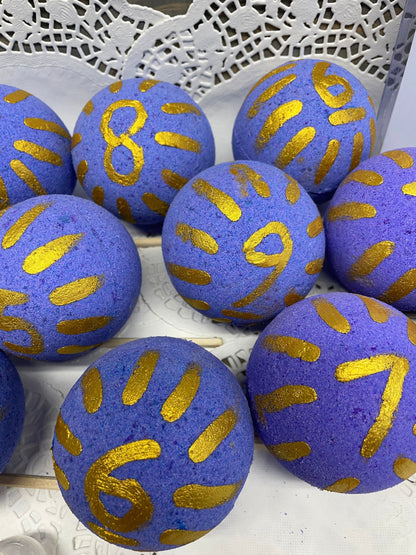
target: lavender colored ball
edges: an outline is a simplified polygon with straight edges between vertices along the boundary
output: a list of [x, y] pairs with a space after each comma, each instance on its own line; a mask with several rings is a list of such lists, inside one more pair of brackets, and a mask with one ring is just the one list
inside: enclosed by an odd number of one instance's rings
[[141, 267], [138, 252], [130, 235], [121, 222], [109, 212], [90, 201], [71, 195], [48, 195], [24, 201], [8, 209], [0, 218], [0, 299], [1, 303], [0, 344], [4, 351], [21, 357], [46, 360], [65, 360], [88, 351], [112, 337], [128, 319], [137, 301], [141, 283]]
[[165, 263], [173, 285], [190, 305], [211, 319], [243, 325], [267, 322], [286, 306], [304, 297], [314, 285], [323, 263], [325, 244], [322, 221], [316, 206], [304, 189], [294, 180], [277, 168], [260, 162], [239, 161], [220, 164], [203, 171], [185, 185], [173, 201], [165, 220], [162, 233], [162, 248]]
[[29, 198], [47, 194], [72, 194], [76, 183], [76, 177], [72, 166], [71, 149], [71, 137], [63, 122], [48, 105], [28, 92], [8, 85], [0, 85], [0, 210]]
[[255, 84], [246, 97], [235, 120], [232, 140], [235, 159], [250, 159], [270, 163], [284, 170], [298, 181], [317, 202], [327, 200], [345, 176], [356, 166], [371, 155], [376, 135], [375, 112], [367, 92], [359, 80], [344, 68], [332, 62], [310, 59], [300, 59], [285, 64], [268, 73]]
[[195, 174], [214, 163], [215, 157], [214, 139], [209, 122], [201, 109], [185, 91], [170, 83], [140, 78], [134, 78], [116, 82], [100, 91], [86, 104], [75, 125], [72, 156], [79, 181], [89, 197], [119, 217], [131, 223], [142, 225], [151, 225], [161, 223], [172, 200], [180, 188]]
[[0, 456], [0, 472], [2, 472], [10, 460], [20, 438], [23, 426], [25, 414], [25, 399], [23, 387], [20, 377], [14, 365], [4, 353], [0, 351]]
[[247, 401], [236, 378], [223, 363], [203, 348], [182, 339], [166, 337], [153, 337], [134, 341], [114, 349], [95, 362], [74, 385], [64, 401], [56, 424], [53, 446], [55, 472], [65, 501], [78, 519], [97, 535], [113, 544], [139, 551], [156, 551], [174, 548], [196, 540], [218, 525], [232, 509], [247, 477], [253, 456], [254, 438], [252, 421]]
[[281, 312], [265, 329], [256, 341], [247, 367], [247, 389], [256, 429], [271, 453], [292, 473], [312, 485], [325, 490], [344, 493], [362, 493], [378, 491], [395, 485], [416, 472], [416, 402], [414, 392], [416, 384], [416, 324], [393, 307], [369, 297], [337, 292], [307, 298]]
[[416, 148], [404, 148], [383, 153], [364, 162], [348, 175], [336, 192], [330, 203], [326, 213], [325, 220], [328, 259], [336, 277], [349, 291], [375, 297], [404, 311], [416, 311], [416, 243], [415, 239], [416, 221]]

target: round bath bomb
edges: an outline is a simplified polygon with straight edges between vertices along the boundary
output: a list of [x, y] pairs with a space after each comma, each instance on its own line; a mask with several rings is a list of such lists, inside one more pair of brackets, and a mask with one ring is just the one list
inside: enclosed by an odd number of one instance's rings
[[14, 365], [4, 353], [0, 351], [0, 456], [0, 472], [2, 472], [10, 460], [21, 435], [25, 414], [25, 399], [23, 387], [20, 377]]
[[1, 307], [0, 330], [0, 347], [6, 352], [27, 358], [51, 360], [64, 360], [92, 349], [113, 336], [123, 325], [131, 313], [137, 300], [141, 283], [141, 267], [138, 252], [130, 235], [121, 222], [109, 212], [90, 201], [71, 195], [47, 195], [26, 200], [9, 208], [0, 218], [0, 300]]
[[348, 71], [334, 63], [310, 59], [301, 59], [280, 66], [266, 75], [255, 84], [245, 99], [235, 120], [232, 139], [235, 159], [251, 159], [270, 163], [284, 170], [297, 180], [317, 202], [328, 198], [346, 175], [356, 166], [371, 155], [376, 135], [375, 113], [367, 92], [358, 79]]
[[165, 219], [162, 234], [162, 247], [165, 263], [173, 285], [190, 305], [212, 319], [243, 325], [265, 322], [286, 306], [304, 297], [313, 286], [322, 267], [325, 245], [322, 221], [316, 206], [304, 189], [293, 179], [277, 168], [260, 162], [236, 161], [217, 165], [203, 171], [187, 183], [174, 200]]
[[307, 298], [281, 312], [265, 329], [256, 342], [247, 367], [247, 388], [256, 428], [261, 438], [273, 455], [292, 473], [318, 488], [343, 493], [361, 493], [377, 491], [393, 486], [416, 472], [416, 404], [414, 392], [416, 384], [416, 324], [396, 309], [372, 298], [353, 294], [335, 292]]
[[85, 106], [76, 123], [73, 140], [73, 163], [80, 182], [85, 191], [94, 201], [128, 222], [143, 225], [157, 224], [162, 222], [170, 203], [180, 188], [198, 172], [214, 163], [215, 157], [214, 139], [209, 122], [201, 109], [185, 91], [174, 85], [149, 79], [135, 78], [115, 83], [97, 93]]
[[253, 427], [247, 401], [236, 378], [224, 364], [203, 348], [184, 340], [167, 337], [153, 337], [134, 341], [114, 349], [95, 362], [74, 385], [64, 401], [57, 421], [53, 443], [54, 468], [64, 499], [77, 518], [100, 537], [114, 544], [140, 551], [160, 551], [180, 546], [200, 538], [222, 521], [232, 508], [247, 477], [252, 460], [254, 443]]
[[71, 194], [76, 184], [76, 177], [72, 166], [71, 149], [71, 137], [64, 124], [54, 111], [41, 100], [27, 92], [8, 85], [0, 85], [0, 210], [32, 197], [48, 194]]
[[375, 297], [404, 311], [416, 311], [416, 243], [414, 237], [416, 226], [416, 148], [404, 148], [383, 153], [364, 162], [348, 175], [336, 192], [327, 209], [325, 220], [328, 259], [336, 277], [349, 291]]

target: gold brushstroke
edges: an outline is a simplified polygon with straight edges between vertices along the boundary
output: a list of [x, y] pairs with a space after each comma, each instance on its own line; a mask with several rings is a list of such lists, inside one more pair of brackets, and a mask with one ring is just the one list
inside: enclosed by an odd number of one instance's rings
[[388, 304], [392, 304], [398, 301], [403, 298], [409, 294], [415, 289], [416, 285], [416, 269], [411, 269], [406, 272], [391, 285], [379, 298], [381, 300]]
[[282, 169], [286, 168], [314, 139], [316, 132], [315, 128], [311, 127], [305, 127], [295, 134], [282, 149], [275, 160], [273, 164]]
[[190, 447], [188, 451], [189, 458], [195, 463], [199, 463], [205, 461], [219, 446], [233, 430], [238, 420], [238, 416], [234, 409], [227, 409], [207, 426]]
[[[354, 91], [347, 79], [336, 74], [326, 74], [331, 64], [325, 61], [318, 61], [314, 66], [311, 75], [315, 90], [326, 105], [331, 108], [339, 108], [350, 102], [354, 95]], [[330, 89], [336, 85], [337, 94], [334, 95]], [[338, 90], [341, 86], [343, 90]]]
[[406, 152], [402, 150], [390, 150], [392, 151], [383, 152], [381, 155], [388, 158], [395, 162], [400, 168], [404, 169], [408, 169], [412, 167], [414, 163], [414, 160], [411, 155]]
[[73, 150], [77, 145], [81, 143], [82, 139], [82, 135], [79, 133], [74, 133], [71, 140], [71, 150]]
[[114, 94], [120, 91], [122, 87], [123, 83], [123, 81], [119, 80], [109, 85], [109, 88], [110, 92]]
[[405, 184], [405, 185], [402, 186], [401, 191], [402, 189], [403, 194], [411, 196], [416, 196], [416, 181]]
[[369, 275], [372, 272], [386, 259], [395, 251], [395, 243], [391, 241], [382, 241], [372, 245], [361, 254], [356, 261], [352, 264], [347, 273], [347, 278], [354, 280], [359, 280], [364, 277]]
[[305, 272], [309, 275], [314, 275], [319, 274], [322, 269], [324, 261], [323, 257], [312, 261], [308, 263], [305, 267]]
[[271, 445], [266, 445], [266, 446], [274, 456], [280, 460], [288, 461], [292, 461], [300, 459], [310, 455], [311, 449], [308, 443], [301, 441], [297, 441], [295, 442], [283, 442], [279, 444]]
[[202, 510], [209, 509], [221, 506], [235, 498], [240, 490], [243, 482], [241, 481], [235, 483], [218, 486], [209, 486], [198, 484], [188, 484], [177, 489], [173, 494], [173, 500], [176, 506], [180, 508], [187, 508], [197, 510]]
[[283, 353], [293, 358], [299, 358], [304, 361], [309, 362], [314, 362], [318, 360], [320, 356], [320, 348], [316, 345], [304, 340], [295, 337], [278, 335], [267, 335], [263, 341], [263, 346], [264, 348], [273, 352], [278, 352]]
[[350, 166], [348, 172], [350, 172], [359, 165], [362, 156], [364, 145], [364, 137], [361, 132], [357, 132], [354, 136], [353, 141], [353, 147]]
[[234, 200], [228, 194], [213, 186], [207, 181], [202, 179], [198, 179], [192, 184], [192, 188], [198, 195], [203, 197], [219, 209], [219, 211], [226, 216], [229, 220], [234, 222], [239, 220], [242, 213], [240, 208]]
[[136, 404], [142, 397], [146, 391], [160, 356], [160, 352], [147, 350], [139, 358], [134, 367], [122, 394], [122, 401], [124, 405], [130, 406]]
[[360, 480], [356, 478], [352, 477], [345, 477], [347, 478], [342, 478], [338, 480], [332, 484], [324, 488], [325, 492], [326, 491], [341, 493], [347, 493], [353, 490], [360, 485]]
[[92, 414], [98, 411], [101, 406], [103, 398], [103, 389], [101, 377], [98, 367], [92, 367], [84, 373], [81, 379], [81, 387], [83, 394], [83, 400], [84, 406], [88, 413]]
[[197, 310], [208, 310], [210, 309], [210, 305], [206, 302], [202, 300], [195, 299], [191, 299], [183, 296], [182, 297], [189, 305]]
[[23, 90], [17, 90], [8, 94], [4, 97], [4, 101], [11, 104], [15, 104], [22, 101], [31, 96], [33, 96], [31, 94]]
[[147, 92], [149, 90], [159, 83], [160, 81], [153, 79], [146, 79], [139, 84], [139, 91], [143, 93]]
[[96, 344], [92, 345], [69, 345], [58, 348], [57, 351], [58, 354], [67, 355], [75, 355], [84, 353], [99, 346], [101, 344]]
[[58, 441], [71, 455], [75, 456], [79, 456], [82, 452], [82, 443], [73, 433], [62, 417], [61, 412], [59, 412], [55, 428], [56, 437]]
[[163, 404], [161, 411], [161, 415], [165, 421], [173, 422], [181, 418], [193, 401], [198, 391], [201, 378], [202, 367], [196, 363], [189, 363], [178, 384]]
[[192, 530], [176, 529], [167, 529], [161, 533], [159, 540], [160, 543], [164, 545], [180, 546], [185, 545], [192, 542], [197, 540], [207, 534], [211, 530], [200, 530], [196, 531]]
[[104, 275], [96, 275], [78, 279], [55, 288], [49, 295], [49, 299], [52, 304], [58, 306], [64, 306], [84, 299], [95, 293], [101, 288], [104, 282]]
[[290, 306], [298, 302], [304, 298], [304, 296], [299, 294], [293, 289], [291, 289], [286, 295], [284, 298], [284, 302], [285, 306]]
[[396, 475], [402, 480], [406, 480], [412, 476], [416, 473], [416, 462], [406, 457], [400, 456], [396, 458], [393, 464], [393, 470]]
[[70, 234], [59, 237], [45, 244], [32, 251], [25, 259], [23, 263], [22, 268], [25, 272], [31, 275], [41, 273], [50, 267], [62, 258], [75, 247], [79, 244], [84, 234], [80, 233], [78, 234]]
[[309, 224], [308, 223], [307, 229], [307, 233], [310, 238], [314, 238], [318, 236], [323, 230], [323, 221], [320, 215], [318, 215], [318, 217]]
[[209, 254], [216, 254], [219, 248], [218, 244], [212, 236], [200, 229], [195, 228], [183, 222], [179, 222], [176, 226], [175, 231], [176, 235], [185, 243], [188, 241], [190, 241], [194, 247], [199, 249]]
[[301, 192], [300, 188], [297, 182], [293, 177], [292, 179], [289, 175], [289, 182], [286, 188], [285, 192], [286, 200], [292, 205], [296, 203], [299, 200]]
[[116, 201], [117, 210], [120, 216], [123, 220], [133, 224], [137, 223], [132, 213], [131, 208], [127, 200], [122, 197], [118, 197]]
[[0, 217], [2, 214], [1, 212], [6, 210], [9, 206], [9, 198], [8, 194], [7, 189], [4, 183], [4, 181], [0, 176]]
[[201, 115], [201, 112], [198, 107], [193, 104], [189, 103], [181, 102], [170, 102], [162, 105], [161, 108], [162, 112], [168, 114], [177, 115], [191, 113], [198, 115]]
[[142, 200], [144, 203], [150, 210], [163, 217], [166, 216], [167, 212], [169, 208], [169, 203], [166, 202], [157, 197], [154, 193], [145, 192], [142, 196]]
[[345, 334], [349, 333], [351, 329], [351, 326], [349, 322], [339, 311], [332, 303], [325, 298], [321, 297], [311, 299], [311, 303], [314, 307], [318, 315], [325, 324], [335, 331]]
[[81, 186], [84, 187], [84, 182], [86, 175], [88, 171], [88, 163], [86, 159], [80, 161], [76, 169], [77, 178], [80, 183]]
[[297, 404], [309, 404], [315, 402], [318, 397], [314, 388], [303, 385], [287, 385], [276, 389], [270, 393], [262, 394], [256, 394], [254, 397], [254, 402], [258, 416], [263, 425], [267, 427], [266, 413], [276, 413]]
[[276, 81], [262, 92], [253, 103], [249, 109], [247, 113], [247, 117], [251, 119], [255, 117], [259, 112], [263, 105], [266, 103], [287, 86], [291, 83], [296, 80], [297, 76], [294, 74], [290, 74]]
[[169, 272], [172, 276], [182, 280], [188, 283], [199, 285], [208, 285], [211, 281], [211, 276], [205, 271], [186, 267], [171, 263], [167, 263], [167, 268]]
[[49, 163], [53, 165], [59, 166], [63, 165], [62, 157], [58, 154], [49, 149], [35, 143], [29, 141], [23, 140], [16, 140], [13, 144], [14, 148], [20, 152], [27, 154], [40, 161]]
[[85, 105], [81, 112], [83, 112], [88, 116], [93, 112], [94, 108], [94, 106], [92, 100], [89, 100]]
[[67, 335], [76, 335], [84, 333], [87, 333], [98, 330], [106, 326], [111, 322], [112, 318], [108, 316], [99, 316], [95, 317], [88, 317], [80, 319], [64, 320], [57, 323], [56, 328], [59, 333]]
[[222, 312], [223, 315], [230, 318], [235, 318], [245, 320], [263, 320], [264, 316], [249, 312], [243, 312], [232, 310], [227, 309], [223, 309]]
[[189, 137], [181, 134], [167, 131], [160, 131], [155, 134], [155, 142], [162, 146], [172, 147], [178, 149], [192, 152], [197, 153], [201, 152], [202, 147], [200, 142]]
[[359, 121], [365, 118], [367, 114], [365, 108], [361, 107], [355, 108], [350, 108], [339, 110], [329, 115], [328, 119], [331, 125], [335, 126], [348, 124], [357, 121]]
[[123, 545], [129, 547], [138, 547], [140, 544], [138, 540], [137, 540], [120, 535], [90, 521], [87, 521], [87, 526], [98, 536], [104, 540], [112, 544], [116, 544]]
[[389, 376], [384, 390], [382, 396], [382, 401], [379, 412], [372, 426], [363, 441], [360, 452], [363, 457], [370, 458], [375, 454], [388, 434], [392, 426], [402, 394], [404, 380], [409, 370], [409, 361], [404, 357], [400, 357], [393, 354], [382, 354], [358, 360], [348, 361], [339, 365], [336, 369], [335, 374], [335, 378], [339, 381], [344, 383], [385, 371], [389, 371]]
[[161, 170], [161, 177], [164, 182], [170, 187], [175, 190], [179, 191], [187, 182], [188, 178], [184, 177], [181, 175], [166, 168]]
[[68, 491], [70, 487], [70, 484], [68, 479], [66, 475], [63, 470], [59, 467], [54, 459], [53, 460], [53, 466], [56, 478], [61, 487], [66, 491]]
[[285, 123], [300, 114], [303, 108], [303, 103], [298, 100], [293, 100], [279, 106], [272, 111], [266, 119], [256, 138], [255, 145], [258, 152], [264, 149], [270, 141], [282, 127]]
[[53, 205], [51, 202], [42, 202], [37, 204], [28, 210], [21, 216], [14, 223], [5, 234], [2, 240], [2, 248], [7, 249], [13, 247], [18, 242], [29, 227], [46, 209]]
[[368, 186], [378, 186], [382, 184], [384, 180], [382, 175], [374, 171], [368, 170], [355, 170], [354, 172], [348, 175], [345, 182], [357, 181], [359, 183]]
[[416, 324], [412, 319], [408, 318], [407, 319], [407, 332], [408, 338], [411, 343], [416, 346]]
[[71, 137], [68, 131], [63, 126], [56, 122], [39, 118], [26, 117], [24, 120], [24, 124], [28, 127], [35, 130], [47, 131], [58, 135], [71, 141]]
[[269, 198], [271, 195], [270, 189], [268, 185], [261, 175], [244, 163], [235, 163], [230, 168], [230, 173], [236, 179], [240, 186], [240, 190], [243, 196], [248, 196], [248, 187], [250, 184], [258, 195], [263, 198]]
[[333, 139], [328, 142], [326, 151], [322, 158], [318, 169], [315, 176], [315, 185], [319, 185], [325, 177], [331, 168], [335, 161], [339, 152], [340, 147], [340, 143], [337, 139]]
[[105, 195], [103, 187], [99, 186], [95, 186], [92, 191], [91, 196], [93, 201], [97, 204], [101, 206], [103, 205], [105, 199]]
[[332, 222], [340, 220], [354, 220], [366, 218], [373, 218], [376, 214], [376, 209], [371, 205], [366, 203], [352, 202], [346, 202], [339, 205], [330, 207], [328, 211], [328, 218], [329, 222]]
[[369, 123], [370, 131], [371, 144], [370, 151], [370, 157], [374, 149], [376, 137], [376, 124], [374, 119], [372, 118], [371, 118]]
[[391, 313], [389, 309], [385, 306], [379, 302], [372, 298], [366, 296], [356, 295], [361, 299], [365, 305], [368, 311], [370, 317], [374, 322], [379, 323], [386, 323]]
[[271, 77], [278, 74], [290, 69], [296, 67], [296, 63], [294, 62], [290, 62], [272, 70], [259, 79], [250, 90], [247, 95], [247, 96], [251, 94], [251, 92], [265, 81]]

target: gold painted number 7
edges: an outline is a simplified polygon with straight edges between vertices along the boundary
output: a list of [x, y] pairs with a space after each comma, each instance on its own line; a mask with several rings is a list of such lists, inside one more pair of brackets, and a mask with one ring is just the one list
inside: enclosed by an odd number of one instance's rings
[[390, 370], [390, 374], [383, 393], [380, 410], [372, 426], [363, 441], [361, 448], [361, 455], [368, 458], [373, 456], [379, 448], [392, 427], [395, 415], [402, 395], [404, 379], [409, 369], [409, 361], [404, 357], [399, 357], [393, 354], [382, 354], [367, 358], [346, 362], [341, 364], [336, 368], [335, 375], [336, 379], [341, 382], [347, 382], [375, 374], [386, 370]]

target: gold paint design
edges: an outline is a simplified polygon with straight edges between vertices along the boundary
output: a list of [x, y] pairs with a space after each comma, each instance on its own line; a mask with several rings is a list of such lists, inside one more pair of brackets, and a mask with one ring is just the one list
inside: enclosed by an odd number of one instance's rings
[[31, 94], [23, 90], [17, 90], [10, 93], [4, 97], [4, 101], [11, 104], [15, 104], [22, 101], [31, 96], [33, 96]]
[[325, 177], [331, 168], [335, 161], [339, 152], [340, 147], [340, 143], [337, 139], [333, 139], [328, 142], [326, 151], [322, 158], [318, 169], [315, 176], [315, 185], [319, 185]]
[[102, 286], [104, 282], [104, 275], [96, 275], [78, 279], [56, 288], [49, 294], [49, 299], [52, 304], [58, 306], [64, 306], [84, 299], [97, 292]]
[[258, 416], [264, 426], [267, 427], [266, 413], [276, 413], [281, 411], [294, 405], [303, 404], [309, 404], [315, 402], [318, 398], [315, 389], [311, 387], [303, 385], [287, 385], [276, 389], [270, 393], [254, 395], [254, 401]]
[[247, 165], [242, 163], [235, 163], [230, 168], [230, 174], [233, 175], [239, 184], [243, 196], [248, 196], [248, 187], [250, 184], [258, 195], [263, 198], [269, 198], [271, 195], [270, 188], [261, 175], [259, 174]]
[[110, 531], [90, 521], [87, 521], [87, 526], [98, 536], [109, 543], [116, 544], [124, 545], [130, 547], [137, 547], [141, 544], [137, 540], [130, 538], [125, 537], [118, 534]]
[[219, 246], [215, 239], [207, 233], [202, 230], [193, 227], [185, 223], [179, 222], [176, 226], [175, 231], [176, 235], [185, 243], [188, 241], [190, 241], [194, 247], [199, 249], [209, 254], [217, 254]]
[[[144, 164], [143, 148], [134, 141], [131, 137], [138, 133], [144, 126], [147, 119], [147, 114], [141, 102], [134, 100], [127, 100], [121, 99], [109, 105], [104, 112], [101, 119], [100, 130], [103, 138], [107, 145], [104, 154], [103, 164], [106, 172], [110, 180], [123, 186], [131, 186], [135, 184], [139, 178]], [[118, 110], [126, 108], [134, 108], [136, 115], [135, 119], [126, 132], [116, 135], [110, 125], [113, 114]], [[116, 171], [112, 163], [112, 158], [114, 150], [121, 145], [130, 152], [133, 163], [133, 168], [130, 172], [123, 174]]]
[[167, 212], [170, 204], [158, 198], [155, 194], [146, 192], [142, 195], [142, 200], [147, 207], [154, 212], [164, 217]]
[[59, 484], [66, 491], [68, 491], [70, 487], [70, 484], [68, 479], [64, 472], [57, 464], [53, 458], [53, 464], [55, 475]]
[[270, 141], [286, 122], [300, 114], [303, 108], [302, 102], [298, 100], [293, 100], [279, 106], [272, 111], [266, 119], [261, 130], [259, 131], [255, 143], [256, 150], [260, 151], [264, 149]]
[[279, 444], [266, 446], [274, 456], [280, 460], [288, 461], [292, 461], [300, 459], [310, 455], [311, 449], [308, 443], [301, 441], [297, 441], [295, 442], [284, 442]]
[[96, 331], [106, 326], [111, 322], [112, 318], [108, 316], [98, 316], [96, 317], [88, 317], [80, 319], [65, 320], [58, 322], [56, 328], [59, 333], [67, 335], [76, 335], [89, 332]]
[[411, 293], [415, 289], [416, 285], [416, 269], [411, 269], [406, 272], [387, 289], [379, 298], [381, 300], [388, 304], [392, 304], [396, 302]]
[[85, 177], [88, 171], [88, 163], [85, 159], [80, 161], [78, 165], [76, 170], [77, 178], [83, 188], [84, 184]]
[[323, 222], [321, 216], [319, 215], [316, 219], [311, 222], [307, 227], [307, 233], [310, 238], [314, 238], [318, 236], [323, 230]]
[[116, 201], [117, 210], [120, 216], [123, 220], [133, 224], [137, 223], [136, 222], [132, 213], [130, 206], [127, 201], [127, 200], [121, 197], [118, 197]]
[[353, 122], [363, 120], [366, 116], [366, 110], [360, 106], [359, 108], [349, 108], [337, 111], [329, 115], [328, 119], [331, 125], [335, 126], [348, 124]]
[[173, 500], [176, 506], [180, 508], [188, 508], [196, 510], [203, 510], [218, 507], [227, 503], [236, 497], [242, 485], [242, 480], [236, 483], [219, 486], [208, 486], [197, 484], [189, 484], [179, 488], [173, 493]]
[[101, 206], [103, 205], [105, 198], [104, 189], [100, 186], [95, 186], [92, 191], [91, 196], [92, 196], [92, 200], [97, 204]]
[[364, 137], [361, 132], [357, 132], [354, 136], [353, 141], [353, 147], [351, 161], [349, 171], [350, 172], [360, 163], [363, 150], [364, 146]]
[[56, 437], [58, 441], [71, 455], [75, 456], [79, 456], [82, 452], [82, 446], [81, 442], [71, 431], [69, 427], [65, 422], [62, 417], [61, 412], [59, 412], [55, 428]]
[[[0, 211], [2, 211], [9, 207], [9, 199], [7, 189], [5, 186], [4, 181], [0, 176]], [[2, 215], [1, 213], [0, 216]]]
[[24, 124], [31, 129], [45, 131], [53, 133], [58, 135], [71, 141], [71, 137], [67, 130], [59, 124], [53, 121], [47, 120], [40, 118], [34, 118], [28, 117], [24, 119]]
[[269, 335], [264, 338], [263, 343], [264, 348], [273, 352], [278, 352], [283, 353], [293, 358], [299, 358], [304, 361], [309, 362], [316, 362], [320, 356], [320, 348], [316, 345], [304, 340], [290, 336], [274, 335]]
[[85, 105], [82, 111], [83, 112], [88, 116], [93, 112], [94, 108], [94, 106], [92, 100], [89, 100]]
[[361, 184], [368, 186], [378, 186], [382, 184], [384, 180], [382, 175], [376, 172], [369, 170], [357, 170], [348, 176], [346, 181], [350, 182], [352, 181], [356, 181]]
[[184, 135], [172, 132], [166, 131], [156, 132], [155, 139], [156, 143], [160, 145], [179, 149], [196, 153], [200, 153], [202, 148], [200, 142]]
[[341, 364], [336, 368], [335, 375], [337, 380], [344, 383], [385, 371], [390, 372], [382, 397], [382, 401], [379, 412], [372, 426], [363, 441], [361, 448], [361, 456], [369, 458], [375, 454], [388, 434], [393, 424], [394, 419], [402, 395], [404, 379], [408, 372], [409, 368], [409, 363], [407, 359], [393, 354], [381, 354], [375, 356], [357, 360], [349, 361]]
[[183, 296], [181, 297], [191, 306], [197, 310], [208, 310], [210, 309], [210, 305], [206, 302], [202, 300], [195, 299], [191, 299]]
[[411, 196], [416, 196], [416, 180], [415, 182], [411, 182], [406, 184], [402, 186], [401, 191], [402, 189], [403, 194]]
[[159, 83], [160, 81], [153, 79], [146, 79], [139, 84], [139, 91], [143, 93], [147, 92], [149, 90]]
[[296, 180], [290, 177], [289, 178], [289, 182], [286, 188], [285, 195], [288, 202], [292, 205], [296, 203], [299, 199], [301, 193], [300, 188]]
[[416, 462], [408, 458], [398, 456], [393, 464], [393, 470], [396, 475], [402, 480], [406, 480], [412, 476], [416, 473]]
[[325, 324], [335, 331], [341, 333], [346, 334], [350, 332], [351, 328], [349, 321], [344, 317], [334, 305], [326, 299], [317, 297], [319, 298], [312, 299], [311, 303], [314, 307], [318, 315]]
[[324, 261], [324, 260], [325, 259], [321, 258], [320, 259], [316, 259], [308, 263], [305, 267], [305, 271], [308, 275], [312, 275], [319, 274], [322, 269]]
[[162, 179], [167, 185], [173, 189], [178, 191], [185, 185], [189, 178], [184, 177], [177, 173], [171, 170], [166, 168], [161, 171], [161, 175]]
[[219, 211], [227, 217], [231, 221], [235, 222], [239, 220], [241, 216], [241, 209], [233, 199], [226, 193], [214, 187], [208, 182], [202, 179], [197, 179], [192, 185], [193, 189], [198, 195], [203, 197], [219, 209]]
[[396, 163], [400, 168], [404, 169], [408, 169], [412, 167], [414, 163], [412, 156], [402, 150], [392, 150], [387, 152], [383, 152], [382, 155], [390, 159]]
[[20, 355], [29, 354], [40, 354], [44, 349], [43, 339], [41, 334], [37, 330], [33, 324], [23, 318], [11, 316], [4, 316], [5, 309], [9, 306], [26, 304], [29, 300], [29, 296], [23, 293], [10, 290], [0, 289], [0, 330], [7, 332], [19, 330], [25, 331], [30, 336], [30, 346], [25, 346], [19, 345], [5, 341], [3, 343], [5, 347]]
[[32, 251], [25, 259], [22, 267], [25, 272], [32, 275], [41, 273], [50, 267], [58, 261], [74, 248], [81, 240], [83, 236], [83, 232], [78, 234], [71, 234], [62, 236], [43, 245]]
[[101, 376], [98, 368], [92, 367], [83, 374], [81, 381], [81, 388], [83, 392], [83, 401], [85, 408], [90, 415], [98, 411], [101, 406], [103, 398], [103, 390]]
[[376, 214], [376, 209], [371, 205], [366, 203], [352, 202], [346, 202], [339, 205], [330, 207], [328, 211], [328, 218], [330, 222], [341, 220], [353, 220], [365, 218], [373, 218]]
[[37, 204], [28, 210], [21, 216], [16, 221], [5, 234], [2, 240], [2, 248], [7, 249], [13, 247], [18, 242], [29, 227], [44, 211], [53, 204], [49, 202]]
[[[354, 95], [353, 89], [347, 79], [335, 74], [330, 74], [326, 75], [326, 72], [330, 66], [330, 62], [317, 62], [312, 71], [312, 80], [316, 91], [326, 105], [331, 108], [339, 108], [350, 102]], [[331, 93], [331, 87], [335, 86], [340, 86], [344, 89], [335, 95]]]
[[[90, 507], [92, 514], [105, 526], [116, 532], [127, 533], [135, 530], [149, 521], [153, 513], [153, 505], [149, 496], [136, 479], [119, 479], [110, 475], [115, 470], [130, 462], [159, 458], [161, 451], [160, 445], [156, 441], [149, 439], [143, 439], [119, 446], [107, 452], [92, 464], [85, 477], [84, 486], [85, 496]], [[115, 516], [107, 510], [101, 498], [101, 494], [111, 495], [126, 500], [131, 504], [131, 508], [122, 516]]]
[[177, 115], [191, 113], [198, 115], [202, 115], [198, 107], [190, 103], [180, 102], [173, 102], [167, 103], [161, 106], [161, 111], [167, 114]]
[[407, 318], [407, 332], [408, 338], [411, 343], [416, 346], [416, 323], [412, 320], [409, 318]]
[[161, 414], [164, 419], [169, 422], [173, 422], [182, 417], [193, 401], [198, 391], [200, 383], [202, 368], [198, 363], [190, 363], [181, 378], [178, 384], [166, 400], [163, 405], [161, 410]]
[[[256, 231], [247, 239], [243, 245], [243, 252], [248, 263], [264, 268], [275, 267], [269, 275], [263, 282], [243, 298], [233, 303], [233, 307], [237, 308], [241, 308], [250, 304], [266, 292], [273, 284], [286, 267], [292, 254], [293, 246], [293, 242], [288, 228], [281, 222], [270, 222], [265, 226]], [[273, 254], [267, 254], [256, 249], [266, 237], [273, 234], [279, 235], [283, 246], [282, 252]]]
[[364, 251], [351, 266], [347, 273], [347, 278], [354, 280], [360, 280], [360, 278], [367, 276], [380, 264], [394, 252], [395, 248], [395, 243], [391, 241], [382, 241], [374, 244]]
[[185, 545], [192, 542], [197, 540], [207, 534], [211, 530], [202, 530], [196, 531], [180, 529], [168, 529], [161, 533], [159, 540], [161, 544], [167, 545], [178, 546]]
[[315, 128], [311, 127], [305, 127], [295, 134], [282, 149], [274, 162], [275, 165], [282, 169], [284, 169], [288, 165], [311, 143], [315, 136], [316, 132]]
[[80, 345], [69, 345], [58, 348], [57, 351], [58, 354], [68, 355], [81, 354], [99, 346], [101, 344], [96, 344], [92, 345], [86, 345], [88, 346]]
[[40, 161], [49, 163], [53, 165], [59, 166], [63, 166], [63, 161], [60, 155], [42, 146], [32, 142], [24, 140], [16, 140], [13, 144], [14, 148], [20, 152], [27, 154]]
[[159, 351], [151, 351], [147, 350], [139, 358], [134, 367], [122, 394], [122, 401], [124, 405], [130, 406], [136, 404], [142, 397], [146, 391], [160, 356]]
[[73, 150], [77, 145], [81, 143], [82, 139], [82, 135], [79, 133], [74, 133], [71, 140], [71, 150]]
[[372, 118], [371, 118], [369, 123], [370, 131], [371, 144], [370, 155], [370, 157], [372, 153], [374, 148], [376, 136], [376, 124], [374, 119]]
[[296, 80], [297, 76], [294, 74], [290, 74], [275, 82], [263, 91], [253, 103], [247, 113], [247, 117], [251, 119], [257, 115], [262, 107], [267, 102], [291, 83]]
[[290, 306], [303, 299], [305, 297], [298, 293], [293, 289], [291, 289], [286, 295], [284, 299], [284, 302], [285, 306]]
[[374, 299], [366, 296], [356, 295], [361, 299], [365, 305], [368, 311], [370, 317], [374, 322], [379, 323], [386, 323], [390, 315], [389, 309]]
[[251, 92], [265, 81], [271, 77], [278, 74], [290, 69], [294, 68], [297, 64], [293, 62], [290, 62], [275, 69], [269, 72], [256, 82], [254, 86], [252, 87], [247, 95], [247, 96], [252, 93]]
[[171, 263], [167, 263], [167, 268], [170, 274], [174, 277], [182, 280], [188, 283], [191, 283], [197, 285], [208, 285], [211, 281], [211, 276], [205, 271], [186, 267]]
[[121, 89], [123, 84], [124, 83], [120, 80], [110, 84], [109, 89], [112, 94], [119, 92]]
[[324, 488], [324, 490], [332, 492], [343, 493], [347, 493], [355, 489], [360, 484], [360, 480], [356, 478], [352, 477], [345, 477], [347, 478], [342, 478], [338, 480], [332, 484]]
[[43, 187], [33, 172], [22, 162], [19, 160], [15, 159], [10, 161], [10, 167], [14, 172], [33, 192], [37, 196], [44, 195], [48, 193]]
[[230, 318], [236, 318], [244, 320], [259, 320], [263, 319], [263, 316], [253, 313], [247, 312], [243, 312], [232, 310], [225, 309], [221, 311], [223, 315]]
[[205, 461], [219, 446], [233, 430], [238, 420], [238, 416], [234, 409], [228, 409], [210, 423], [207, 427], [198, 437], [190, 447], [188, 451], [189, 458], [195, 463], [199, 463]]

